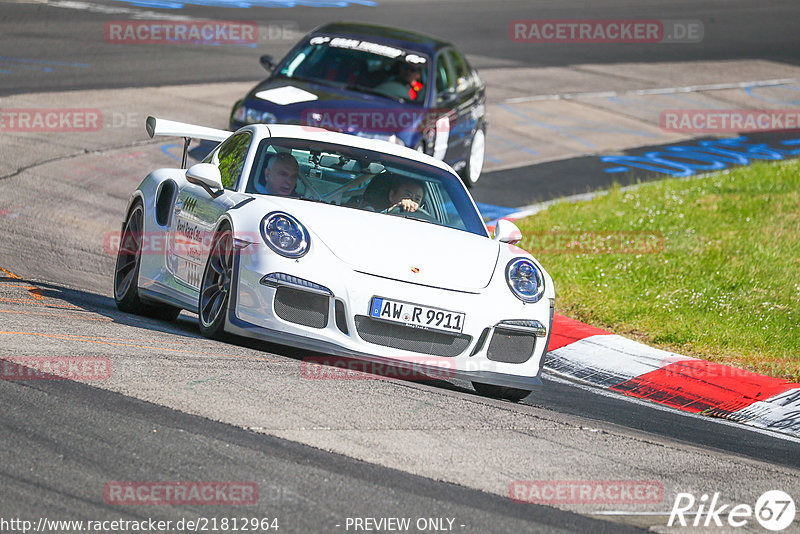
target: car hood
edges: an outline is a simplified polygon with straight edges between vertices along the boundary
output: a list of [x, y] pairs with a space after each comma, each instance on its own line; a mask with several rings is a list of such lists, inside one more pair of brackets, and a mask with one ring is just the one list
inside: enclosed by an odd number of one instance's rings
[[303, 223], [311, 233], [312, 247], [318, 238], [335, 256], [355, 270], [363, 273], [412, 283], [460, 291], [478, 292], [489, 284], [497, 262], [499, 247], [496, 242], [486, 237], [421, 221], [349, 208], [293, 199], [271, 197], [271, 201]]
[[275, 114], [279, 123], [318, 126], [328, 129], [348, 133], [364, 132], [388, 135], [411, 129], [416, 129], [420, 122], [427, 119], [424, 106], [406, 105], [378, 96], [310, 82], [281, 78], [273, 80], [266, 80], [254, 88], [246, 97], [245, 105]]

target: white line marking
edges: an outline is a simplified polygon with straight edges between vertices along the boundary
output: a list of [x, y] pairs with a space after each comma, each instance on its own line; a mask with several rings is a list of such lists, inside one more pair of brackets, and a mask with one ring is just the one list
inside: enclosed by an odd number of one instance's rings
[[[597, 197], [607, 195], [611, 189], [599, 189], [596, 191], [566, 196], [550, 200], [515, 208], [517, 211], [500, 218], [506, 218], [513, 221], [534, 215], [549, 208], [550, 206], [561, 203], [588, 201], [592, 200]], [[736, 167], [679, 177], [665, 176], [664, 179], [683, 181], [687, 181], [704, 179], [718, 175], [720, 173], [727, 173]], [[617, 189], [622, 192], [633, 191], [641, 187], [656, 183], [656, 181], [645, 181], [621, 187]], [[773, 160], [770, 163], [774, 165], [780, 165], [793, 163], [794, 159]], [[564, 161], [572, 158], [565, 158], [561, 160], [554, 161]]]
[[502, 101], [507, 104], [549, 100], [571, 100], [581, 98], [608, 98], [622, 96], [660, 95], [718, 90], [785, 85], [797, 82], [792, 78], [787, 79], [778, 79], [725, 83], [710, 84], [664, 88], [642, 89], [636, 90], [571, 93], [527, 96], [510, 98]]
[[[588, 513], [592, 515], [627, 516], [670, 516], [672, 512], [644, 512], [622, 511], [596, 511]], [[694, 515], [698, 515], [698, 512], [690, 512], [685, 514], [686, 516]]]
[[54, 1], [40, 2], [53, 7], [81, 10], [84, 10], [89, 12], [113, 15], [128, 15], [137, 20], [147, 19], [156, 20], [183, 21], [196, 20], [191, 17], [180, 15], [176, 15], [146, 10], [133, 9], [124, 7], [108, 6], [79, 1], [64, 0]]

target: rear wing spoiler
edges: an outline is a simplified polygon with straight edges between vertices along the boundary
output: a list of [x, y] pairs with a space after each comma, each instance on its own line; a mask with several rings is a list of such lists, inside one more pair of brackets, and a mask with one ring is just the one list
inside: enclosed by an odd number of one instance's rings
[[146, 120], [146, 129], [150, 138], [157, 136], [184, 137], [184, 144], [181, 168], [186, 168], [186, 165], [189, 145], [192, 139], [201, 139], [211, 141], [221, 142], [225, 140], [233, 134], [233, 132], [173, 121], [148, 116]]

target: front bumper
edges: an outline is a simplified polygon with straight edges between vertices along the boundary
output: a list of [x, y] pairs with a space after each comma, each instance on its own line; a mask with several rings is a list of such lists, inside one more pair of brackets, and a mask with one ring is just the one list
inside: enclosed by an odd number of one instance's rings
[[[388, 279], [355, 271], [339, 262], [325, 262], [326, 269], [320, 270], [318, 262], [293, 260], [252, 251], [237, 256], [226, 330], [236, 334], [332, 355], [350, 357], [382, 364], [406, 365], [437, 378], [446, 377], [529, 390], [541, 384], [540, 374], [552, 322], [551, 299], [545, 298], [534, 304], [524, 304], [509, 293], [504, 279], [494, 279], [484, 291], [473, 293], [440, 289]], [[451, 346], [431, 341], [430, 350], [426, 350], [427, 339], [437, 337], [414, 328], [412, 343], [399, 343], [385, 336], [378, 341], [364, 330], [364, 323], [371, 321], [369, 311], [374, 295], [443, 308], [466, 313], [463, 331], [457, 343]], [[323, 302], [322, 320], [314, 325], [315, 320], [296, 319], [280, 309], [276, 314], [276, 295], [286, 286], [293, 286], [293, 291], [307, 291], [311, 296], [309, 302]], [[296, 284], [264, 283], [265, 274], [284, 273], [313, 284], [302, 287]], [[525, 328], [511, 328], [502, 321], [523, 319], [538, 322], [541, 328], [529, 331], [530, 337], [524, 340]], [[513, 346], [531, 348], [528, 357], [505, 357], [502, 352]], [[387, 327], [387, 333], [399, 326], [392, 324]]]

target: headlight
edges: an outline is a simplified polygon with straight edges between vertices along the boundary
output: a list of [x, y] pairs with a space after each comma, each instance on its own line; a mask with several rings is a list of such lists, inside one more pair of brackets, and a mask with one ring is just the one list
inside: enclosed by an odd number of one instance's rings
[[280, 255], [291, 258], [299, 258], [306, 254], [309, 248], [310, 242], [309, 234], [303, 225], [293, 217], [283, 212], [271, 212], [262, 219], [261, 230], [262, 237], [267, 245]]
[[248, 124], [260, 123], [269, 124], [273, 124], [277, 122], [277, 117], [272, 113], [251, 108], [242, 105], [236, 109], [233, 115], [235, 121]]
[[508, 263], [506, 270], [506, 278], [509, 288], [516, 297], [525, 302], [534, 303], [540, 300], [544, 293], [544, 277], [542, 271], [531, 261], [525, 258], [516, 258]]

